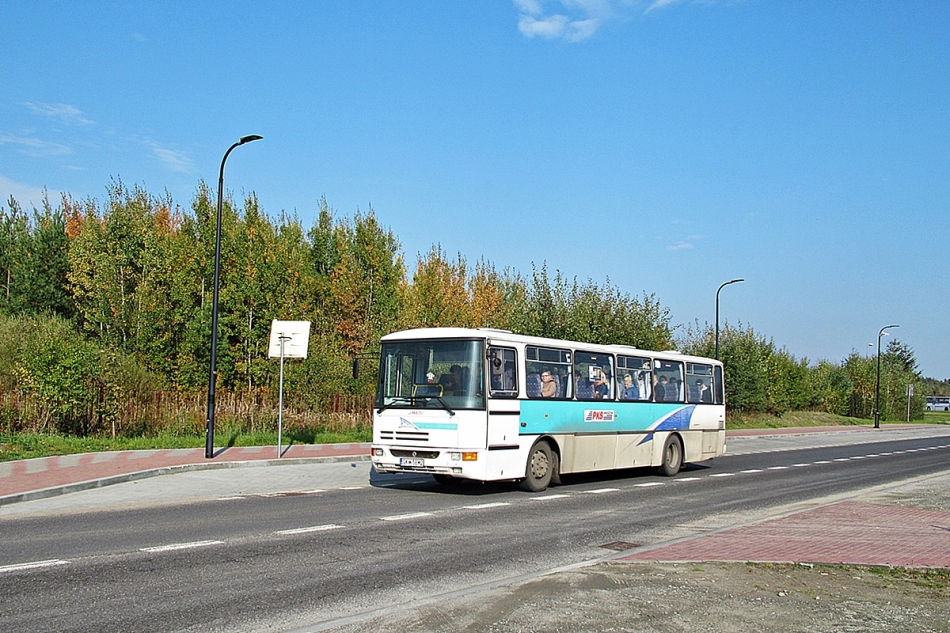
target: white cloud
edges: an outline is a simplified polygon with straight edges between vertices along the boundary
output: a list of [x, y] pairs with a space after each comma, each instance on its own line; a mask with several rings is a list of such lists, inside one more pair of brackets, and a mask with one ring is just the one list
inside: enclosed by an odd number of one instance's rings
[[182, 152], [164, 147], [157, 143], [150, 141], [145, 141], [146, 145], [149, 146], [155, 156], [172, 171], [180, 173], [192, 173], [194, 168], [194, 163], [192, 159]]
[[[551, 40], [560, 39], [571, 42], [578, 42], [588, 39], [594, 35], [600, 27], [612, 21], [650, 12], [686, 2], [686, 0], [512, 0], [518, 12], [518, 27], [523, 36], [531, 38], [538, 37]], [[711, 3], [717, 0], [704, 0]]]
[[38, 114], [55, 119], [65, 124], [72, 125], [89, 125], [95, 122], [85, 117], [81, 110], [69, 104], [49, 104], [29, 102], [25, 102], [23, 105]]
[[696, 242], [701, 240], [705, 237], [701, 235], [688, 235], [683, 239], [668, 246], [667, 249], [671, 251], [688, 250], [694, 249]]
[[32, 209], [41, 207], [45, 196], [54, 203], [60, 199], [61, 193], [56, 191], [16, 182], [0, 174], [0, 204], [6, 206], [11, 196], [15, 199], [22, 209], [27, 211]]
[[676, 4], [682, 3], [684, 0], [654, 0], [646, 9], [643, 13], [648, 13], [654, 10], [660, 9]]
[[22, 136], [0, 135], [0, 145], [12, 145], [17, 147], [19, 152], [25, 155], [37, 158], [46, 158], [71, 154], [74, 152], [71, 147], [58, 143], [45, 141], [34, 137]]
[[597, 30], [606, 18], [612, 14], [613, 10], [609, 0], [560, 0], [559, 4], [564, 13], [546, 11], [546, 5], [552, 4], [546, 0], [514, 0], [515, 6], [519, 12], [518, 27], [521, 33], [529, 38], [538, 37], [546, 39], [561, 39], [571, 42], [583, 41], [591, 37]]

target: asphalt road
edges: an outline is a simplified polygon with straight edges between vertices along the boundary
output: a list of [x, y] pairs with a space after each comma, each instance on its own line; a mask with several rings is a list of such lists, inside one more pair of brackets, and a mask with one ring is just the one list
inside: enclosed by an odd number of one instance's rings
[[775, 442], [769, 451], [730, 455], [688, 468], [674, 478], [662, 478], [645, 469], [565, 478], [565, 484], [539, 494], [526, 494], [507, 484], [467, 484], [454, 489], [441, 488], [425, 476], [402, 481], [374, 476], [372, 485], [356, 489], [298, 490], [282, 494], [246, 494], [209, 498], [182, 493], [180, 502], [170, 499], [1, 515], [0, 531], [0, 629], [14, 631], [322, 630], [361, 615], [430, 596], [464, 591], [610, 555], [617, 548], [657, 543], [774, 514], [794, 507], [946, 469], [950, 452], [946, 436], [797, 449]]

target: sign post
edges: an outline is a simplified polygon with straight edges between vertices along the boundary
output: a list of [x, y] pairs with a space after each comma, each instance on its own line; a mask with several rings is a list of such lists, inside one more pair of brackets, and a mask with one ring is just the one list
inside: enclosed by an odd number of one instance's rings
[[277, 457], [282, 458], [282, 419], [284, 358], [294, 358], [305, 359], [307, 355], [309, 341], [310, 321], [282, 321], [274, 319], [272, 323], [269, 341], [269, 358], [280, 358], [279, 383], [279, 407]]
[[914, 384], [907, 384], [907, 422], [910, 423], [911, 407], [911, 399], [914, 394]]

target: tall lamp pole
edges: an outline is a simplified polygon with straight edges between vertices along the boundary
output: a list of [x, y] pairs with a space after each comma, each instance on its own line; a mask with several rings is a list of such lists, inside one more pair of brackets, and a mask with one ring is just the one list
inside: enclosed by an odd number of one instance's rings
[[874, 429], [880, 429], [880, 412], [879, 407], [880, 385], [881, 357], [881, 338], [886, 335], [885, 329], [886, 330], [899, 327], [899, 325], [888, 325], [882, 328], [879, 332], [877, 343], [877, 366], [876, 389], [875, 403], [874, 422]]
[[745, 280], [741, 278], [731, 280], [720, 285], [716, 293], [715, 316], [715, 359], [719, 360], [719, 296], [722, 289], [726, 286], [732, 284], [743, 282]]
[[246, 143], [262, 139], [264, 137], [257, 135], [249, 135], [240, 138], [238, 142], [231, 145], [225, 153], [221, 162], [219, 174], [216, 228], [214, 275], [213, 290], [211, 347], [207, 410], [207, 429], [205, 457], [211, 459], [214, 455], [214, 428], [217, 339], [219, 290], [221, 247], [222, 217], [225, 163], [230, 153], [237, 147]]

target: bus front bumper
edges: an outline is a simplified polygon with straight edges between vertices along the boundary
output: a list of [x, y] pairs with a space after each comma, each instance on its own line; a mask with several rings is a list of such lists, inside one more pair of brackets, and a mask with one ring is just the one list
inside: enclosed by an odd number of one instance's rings
[[470, 478], [477, 476], [475, 472], [480, 465], [480, 451], [465, 451], [457, 449], [446, 449], [399, 447], [380, 445], [373, 445], [371, 449], [372, 464], [377, 472], [386, 473], [420, 473]]

